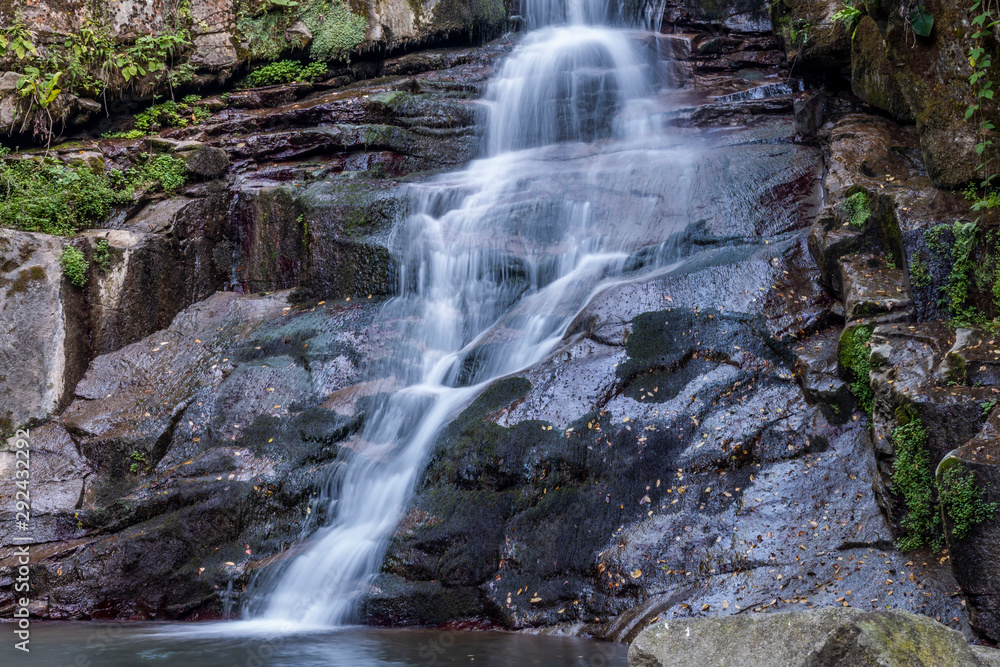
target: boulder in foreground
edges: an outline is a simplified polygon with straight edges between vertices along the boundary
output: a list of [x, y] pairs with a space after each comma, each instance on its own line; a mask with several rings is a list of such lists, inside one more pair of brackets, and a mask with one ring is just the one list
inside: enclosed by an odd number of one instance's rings
[[679, 667], [711, 665], [721, 667], [819, 667], [876, 665], [918, 667], [980, 666], [1000, 665], [1000, 651], [967, 645], [964, 635], [926, 617], [902, 611], [865, 612], [848, 608], [825, 608], [800, 612], [759, 615], [737, 615], [719, 618], [673, 620], [656, 624], [643, 631], [630, 646], [628, 661], [629, 667]]

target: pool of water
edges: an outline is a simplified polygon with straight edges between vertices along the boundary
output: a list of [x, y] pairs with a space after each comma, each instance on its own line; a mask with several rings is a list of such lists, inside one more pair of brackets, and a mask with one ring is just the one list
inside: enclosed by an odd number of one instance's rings
[[430, 629], [396, 629], [344, 628], [325, 630], [276, 632], [240, 623], [180, 624], [120, 623], [32, 623], [28, 653], [15, 649], [14, 626], [2, 624], [0, 630], [5, 637], [0, 648], [0, 665], [42, 667], [122, 667], [140, 665], [195, 667], [337, 667], [463, 665], [498, 667], [525, 667], [535, 665], [549, 667], [623, 667], [626, 663], [626, 645], [582, 639], [510, 633]]

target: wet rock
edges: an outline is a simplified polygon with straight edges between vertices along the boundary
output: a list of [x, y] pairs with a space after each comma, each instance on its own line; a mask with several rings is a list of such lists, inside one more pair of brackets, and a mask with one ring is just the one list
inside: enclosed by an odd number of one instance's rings
[[284, 35], [286, 41], [294, 48], [304, 48], [312, 42], [313, 36], [307, 25], [300, 20], [295, 22], [286, 29]]
[[823, 665], [876, 664], [897, 667], [908, 665], [974, 666], [991, 664], [999, 652], [994, 649], [973, 650], [962, 635], [928, 618], [903, 611], [880, 611], [864, 612], [852, 609], [827, 608], [819, 610], [768, 615], [663, 622], [646, 629], [629, 647], [629, 667], [688, 666], [711, 664], [726, 667]]
[[[81, 507], [88, 477], [94, 474], [93, 468], [78, 452], [73, 440], [61, 425], [50, 422], [38, 427], [26, 429], [18, 435], [10, 437], [0, 451], [0, 469], [6, 474], [0, 485], [0, 493], [9, 498], [15, 498], [18, 487], [18, 460], [25, 460], [16, 453], [24, 448], [30, 453], [31, 475], [31, 504], [32, 536], [42, 541], [71, 540], [83, 534], [71, 518], [73, 512]], [[1, 531], [5, 546], [15, 544], [12, 538], [17, 535], [14, 505], [4, 509], [5, 525]]]
[[820, 405], [824, 410], [824, 415], [830, 423], [842, 423], [850, 418], [850, 413], [854, 402], [847, 383], [839, 376], [837, 347], [840, 333], [832, 330], [802, 341], [795, 349], [796, 358], [794, 371], [808, 403]]
[[[843, 295], [845, 288], [845, 276], [854, 279], [858, 274], [851, 269], [853, 259], [848, 261], [846, 273], [842, 268], [842, 258], [859, 253], [884, 253], [898, 266], [905, 265], [901, 235], [895, 212], [895, 199], [885, 195], [873, 193], [857, 185], [845, 191], [839, 204], [828, 206], [820, 213], [809, 234], [809, 248], [820, 270], [825, 284], [837, 295]], [[895, 291], [896, 285], [885, 285], [883, 287]]]
[[230, 160], [227, 152], [219, 148], [203, 146], [194, 150], [186, 159], [187, 170], [191, 174], [206, 179], [219, 178], [227, 172], [230, 166]]
[[72, 394], [72, 389], [85, 370], [89, 354], [81, 291], [64, 279], [58, 260], [63, 248], [62, 240], [42, 234], [0, 230], [0, 334], [0, 389], [4, 397], [0, 411], [0, 432], [9, 433], [12, 429], [46, 417], [50, 413], [64, 407]]
[[[1000, 504], [1000, 436], [999, 413], [992, 409], [993, 403], [986, 403], [992, 414], [981, 432], [966, 444], [954, 450], [943, 458], [936, 471], [937, 481], [943, 493], [953, 494], [960, 503], [953, 510], [942, 512], [952, 564], [956, 579], [969, 597], [971, 609], [970, 620], [974, 628], [989, 638], [1000, 638], [1000, 579], [993, 564], [1000, 555], [1000, 521], [997, 514]], [[956, 517], [969, 523], [959, 527]], [[956, 477], [945, 476], [948, 471]]]
[[[31, 432], [31, 448], [39, 453], [38, 479], [47, 479], [36, 534], [33, 589], [49, 600], [47, 618], [182, 618], [198, 610], [219, 612], [227, 582], [236, 577], [245, 583], [258, 562], [282, 551], [311, 516], [307, 511], [314, 488], [338, 453], [337, 443], [357, 426], [357, 418], [344, 417], [319, 406], [327, 396], [358, 381], [363, 358], [380, 355], [393, 338], [386, 322], [373, 322], [377, 307], [334, 305], [295, 309], [286, 304], [287, 294], [247, 298], [223, 292], [182, 312], [166, 330], [95, 360], [77, 388], [77, 399], [58, 420]], [[13, 605], [12, 590], [0, 592], [0, 609]], [[2, 567], [10, 567], [10, 547], [0, 550]], [[0, 455], [0, 466], [11, 464], [10, 444]]]
[[871, 256], [850, 255], [839, 260], [847, 321], [868, 318], [877, 318], [881, 321], [910, 321], [912, 317], [912, 301], [906, 290], [906, 273], [903, 269], [887, 267], [884, 261]]
[[771, 18], [776, 34], [783, 46], [789, 61], [801, 67], [835, 70], [846, 67], [851, 62], [851, 39], [843, 22], [831, 18], [843, 5], [835, 0], [782, 0], [771, 4]]
[[851, 85], [853, 93], [869, 104], [887, 112], [900, 121], [912, 121], [913, 115], [897, 81], [893, 66], [886, 53], [886, 45], [874, 20], [869, 16], [863, 16], [856, 26], [851, 44], [851, 64], [852, 68]]

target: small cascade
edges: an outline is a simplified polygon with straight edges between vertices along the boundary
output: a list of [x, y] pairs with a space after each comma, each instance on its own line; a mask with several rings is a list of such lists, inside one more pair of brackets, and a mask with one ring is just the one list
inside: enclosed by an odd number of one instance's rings
[[356, 604], [381, 568], [387, 542], [400, 520], [440, 429], [493, 380], [537, 363], [557, 348], [571, 322], [597, 290], [627, 274], [661, 268], [675, 260], [671, 242], [688, 221], [689, 155], [680, 140], [665, 133], [658, 119], [661, 74], [656, 38], [638, 28], [653, 20], [655, 5], [617, 6], [591, 0], [528, 0], [526, 14], [531, 28], [491, 82], [485, 97], [485, 155], [465, 169], [410, 188], [410, 215], [393, 233], [399, 268], [399, 295], [384, 306], [381, 318], [400, 327], [403, 343], [371, 369], [372, 378], [391, 378], [398, 390], [382, 395], [369, 410], [364, 428], [348, 445], [317, 505], [328, 507], [325, 522], [296, 555], [258, 580], [244, 615], [251, 618], [309, 626], [345, 625], [356, 619]]

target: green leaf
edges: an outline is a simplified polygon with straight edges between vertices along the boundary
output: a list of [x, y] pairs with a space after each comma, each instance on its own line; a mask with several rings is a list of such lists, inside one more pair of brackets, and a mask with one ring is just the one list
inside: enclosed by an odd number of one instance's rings
[[922, 37], [929, 37], [933, 29], [934, 19], [930, 13], [926, 12], [924, 6], [920, 5], [917, 10], [909, 14], [909, 20], [914, 33]]

